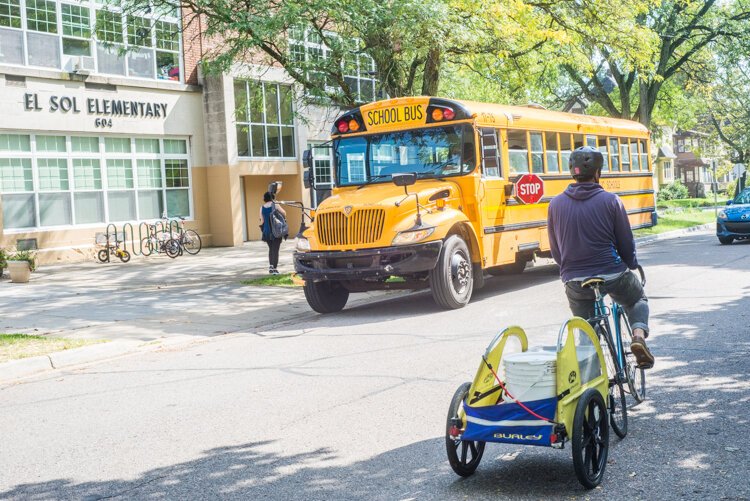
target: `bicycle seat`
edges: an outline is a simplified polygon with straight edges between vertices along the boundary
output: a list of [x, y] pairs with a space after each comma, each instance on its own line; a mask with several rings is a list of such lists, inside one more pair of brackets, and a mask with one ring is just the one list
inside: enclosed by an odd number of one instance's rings
[[590, 277], [585, 279], [581, 282], [581, 287], [589, 287], [598, 286], [604, 283], [605, 279], [601, 277], [595, 276], [594, 277]]

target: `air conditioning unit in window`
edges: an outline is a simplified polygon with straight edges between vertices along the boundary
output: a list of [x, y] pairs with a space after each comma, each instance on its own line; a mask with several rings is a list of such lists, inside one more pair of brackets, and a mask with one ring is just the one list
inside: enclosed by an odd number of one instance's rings
[[63, 66], [66, 71], [82, 75], [87, 75], [95, 71], [95, 61], [93, 57], [87, 56], [64, 56], [63, 61]]

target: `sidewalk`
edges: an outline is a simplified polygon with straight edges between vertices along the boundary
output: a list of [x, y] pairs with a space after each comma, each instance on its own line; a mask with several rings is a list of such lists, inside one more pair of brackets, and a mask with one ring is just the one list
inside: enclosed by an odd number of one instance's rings
[[[185, 255], [173, 260], [165, 256], [134, 258], [127, 265], [116, 261], [106, 264], [92, 262], [80, 264], [45, 266], [33, 273], [29, 284], [12, 284], [6, 274], [0, 281], [0, 333], [20, 333], [71, 338], [106, 339], [110, 342], [0, 364], [0, 384], [46, 370], [64, 368], [123, 355], [138, 350], [154, 350], [165, 346], [194, 342], [218, 335], [235, 332], [251, 332], [266, 325], [316, 315], [308, 306], [301, 288], [242, 286], [241, 281], [268, 275], [267, 246], [262, 242], [250, 242], [241, 247], [205, 248], [196, 256]], [[638, 245], [647, 245], [666, 238], [671, 238], [714, 227], [710, 224], [636, 239]], [[292, 271], [293, 239], [288, 239], [281, 247], [279, 268], [282, 273]], [[386, 294], [404, 294], [404, 292], [371, 292], [351, 295], [350, 304], [367, 302]], [[551, 260], [541, 259], [531, 265], [542, 266], [552, 264]]]
[[[173, 260], [165, 256], [134, 258], [127, 264], [116, 261], [106, 264], [96, 262], [39, 267], [28, 284], [12, 284], [6, 274], [0, 281], [0, 333], [20, 333], [60, 337], [108, 339], [106, 343], [0, 364], [0, 383], [51, 368], [60, 368], [117, 356], [139, 349], [155, 349], [167, 345], [190, 342], [225, 333], [251, 331], [272, 322], [313, 314], [306, 302], [301, 288], [259, 287], [242, 285], [241, 281], [268, 275], [267, 245], [262, 242], [250, 242], [241, 247], [204, 249], [196, 256], [185, 255]], [[288, 239], [281, 247], [279, 268], [282, 273], [292, 271], [293, 239]], [[357, 294], [353, 299], [368, 299], [368, 295]]]

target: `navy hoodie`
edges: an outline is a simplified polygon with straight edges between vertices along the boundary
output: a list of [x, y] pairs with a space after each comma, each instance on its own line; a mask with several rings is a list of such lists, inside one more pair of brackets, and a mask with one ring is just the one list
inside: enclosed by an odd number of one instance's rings
[[603, 189], [597, 182], [571, 183], [563, 193], [553, 198], [549, 205], [548, 214], [548, 231], [551, 250], [554, 259], [560, 266], [561, 277], [564, 283], [573, 279], [599, 275], [614, 274], [638, 267], [634, 239], [626, 211], [622, 202], [618, 196]]

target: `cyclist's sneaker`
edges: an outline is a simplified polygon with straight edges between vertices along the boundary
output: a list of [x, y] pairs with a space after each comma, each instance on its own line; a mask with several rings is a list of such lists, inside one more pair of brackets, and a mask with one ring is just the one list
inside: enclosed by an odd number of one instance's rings
[[655, 359], [646, 345], [645, 341], [638, 339], [634, 339], [631, 343], [631, 350], [636, 359], [638, 368], [645, 369], [649, 369], [653, 367]]
[[273, 266], [269, 266], [269, 274], [273, 274], [277, 273], [274, 267]]
[[280, 274], [280, 273], [275, 267], [273, 270], [273, 274], [277, 274], [276, 275]]

